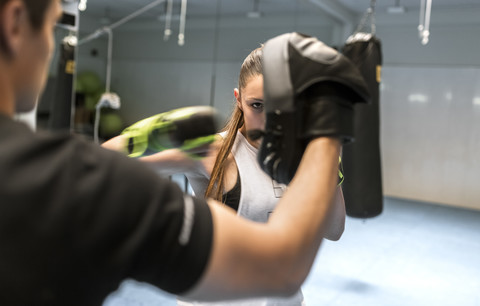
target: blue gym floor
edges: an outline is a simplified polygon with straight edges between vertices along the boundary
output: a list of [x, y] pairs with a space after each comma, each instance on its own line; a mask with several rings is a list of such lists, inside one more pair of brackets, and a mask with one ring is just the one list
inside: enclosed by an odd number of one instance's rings
[[[325, 241], [310, 275], [302, 288], [307, 305], [358, 305], [405, 306], [409, 305], [462, 306], [480, 305], [480, 212], [390, 198], [386, 198], [384, 213], [376, 218], [364, 220], [347, 218], [345, 231], [340, 241], [336, 242]], [[164, 294], [156, 288], [131, 281], [125, 281], [118, 290], [105, 301], [104, 306], [176, 305], [175, 298]]]

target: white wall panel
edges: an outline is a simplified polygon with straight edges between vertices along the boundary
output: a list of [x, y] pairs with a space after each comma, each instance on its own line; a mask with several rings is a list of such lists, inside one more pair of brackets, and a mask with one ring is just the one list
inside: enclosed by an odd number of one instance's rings
[[480, 209], [480, 68], [464, 68], [392, 67], [384, 67], [381, 97], [381, 126], [384, 180], [384, 191], [386, 195]]

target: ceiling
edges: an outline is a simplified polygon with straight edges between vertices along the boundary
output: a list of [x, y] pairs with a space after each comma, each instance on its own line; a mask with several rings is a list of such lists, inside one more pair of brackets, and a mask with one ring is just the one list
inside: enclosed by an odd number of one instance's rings
[[[214, 16], [216, 12], [218, 3], [220, 6], [222, 16], [237, 16], [244, 15], [258, 7], [259, 11], [266, 15], [279, 15], [293, 13], [304, 13], [314, 11], [319, 9], [308, 0], [188, 0], [187, 13], [188, 17], [203, 17]], [[113, 21], [121, 18], [133, 12], [154, 1], [155, 0], [88, 0], [88, 10], [82, 13], [82, 14], [97, 18], [106, 17]], [[480, 0], [434, 0], [432, 6], [433, 9], [439, 9], [480, 8]], [[376, 8], [378, 13], [386, 12], [389, 7], [398, 6], [402, 6], [408, 11], [419, 11], [420, 0], [382, 0], [377, 2]], [[345, 9], [355, 14], [362, 14], [370, 4], [370, 0], [317, 0], [315, 1], [335, 2]], [[144, 19], [155, 18], [165, 13], [166, 4], [164, 3], [157, 6], [139, 17]], [[173, 12], [178, 14], [180, 10], [180, 4], [181, 0], [173, 0], [174, 5]]]
[[[389, 7], [398, 6], [403, 6], [407, 10], [418, 11], [420, 6], [421, 0], [378, 0], [376, 2], [377, 12], [385, 12]], [[432, 0], [432, 9], [446, 9], [457, 8], [480, 7], [480, 0]], [[370, 0], [338, 0], [341, 4], [351, 10], [359, 13], [364, 11], [369, 6]]]
[[[188, 0], [187, 9], [187, 15], [190, 17], [201, 17], [214, 16], [217, 11], [217, 5], [220, 5], [221, 14], [225, 16], [244, 15], [258, 7], [258, 10], [265, 14], [281, 14], [294, 12], [297, 10], [305, 9], [301, 1], [283, 0], [192, 0]], [[125, 16], [137, 10], [150, 3], [154, 2], [154, 0], [88, 0], [88, 10], [82, 14], [86, 14], [100, 17], [105, 15], [110, 18], [115, 19]], [[138, 18], [146, 18], [157, 17], [165, 13], [166, 7], [166, 1]], [[179, 14], [181, 0], [173, 0], [173, 13]]]

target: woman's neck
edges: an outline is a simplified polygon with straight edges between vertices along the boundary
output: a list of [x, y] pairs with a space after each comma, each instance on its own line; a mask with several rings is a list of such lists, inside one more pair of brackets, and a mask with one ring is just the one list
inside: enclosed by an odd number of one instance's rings
[[252, 140], [249, 136], [248, 138], [248, 134], [244, 124], [239, 130], [248, 142], [251, 145], [255, 148], [258, 149], [260, 145], [260, 140]]

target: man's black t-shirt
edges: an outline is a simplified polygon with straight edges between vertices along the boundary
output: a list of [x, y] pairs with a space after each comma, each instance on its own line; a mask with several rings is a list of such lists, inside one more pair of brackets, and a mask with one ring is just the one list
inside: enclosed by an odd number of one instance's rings
[[174, 183], [160, 179], [158, 175], [141, 163], [78, 138], [69, 135], [32, 133], [27, 127], [0, 115], [0, 305], [100, 305], [108, 294], [116, 289], [121, 281], [128, 278], [150, 283], [166, 291], [176, 294], [189, 290], [202, 276], [210, 255], [213, 231], [210, 211], [204, 200], [196, 199], [184, 195]]

